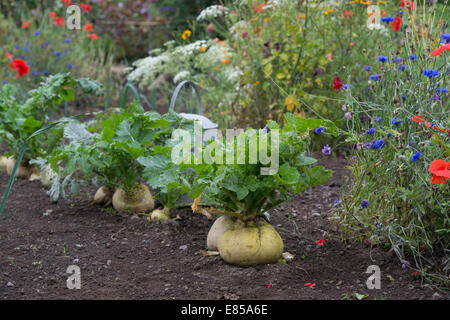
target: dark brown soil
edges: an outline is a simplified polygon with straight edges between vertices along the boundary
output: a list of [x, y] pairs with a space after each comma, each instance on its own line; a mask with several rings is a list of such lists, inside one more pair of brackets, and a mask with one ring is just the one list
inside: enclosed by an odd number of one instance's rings
[[[213, 220], [192, 213], [189, 207], [176, 211], [182, 219], [163, 224], [150, 223], [145, 217], [121, 214], [93, 205], [88, 194], [78, 199], [52, 204], [39, 183], [20, 180], [15, 184], [0, 222], [0, 299], [274, 299], [278, 300], [305, 299], [354, 299], [353, 294], [368, 294], [367, 299], [433, 299], [434, 290], [420, 282], [409, 269], [403, 270], [394, 254], [375, 248], [370, 252], [369, 246], [359, 242], [343, 242], [337, 228], [329, 222], [331, 204], [339, 195], [346, 160], [326, 158], [319, 161], [334, 172], [334, 176], [327, 184], [314, 188], [311, 193], [299, 195], [291, 202], [272, 210], [271, 221], [281, 234], [285, 244], [285, 250], [295, 255], [293, 262], [242, 268], [229, 265], [216, 256], [205, 257], [199, 252], [206, 249], [206, 237]], [[369, 290], [365, 285], [370, 274], [365, 273], [367, 267], [375, 264], [381, 267], [381, 290]], [[69, 290], [66, 285], [68, 265], [78, 265], [81, 270], [81, 290]], [[4, 192], [8, 177], [5, 173], [0, 173], [0, 193]], [[318, 246], [315, 241], [323, 238], [324, 246]], [[313, 289], [304, 283], [316, 283]], [[292, 220], [299, 228], [295, 233]]]

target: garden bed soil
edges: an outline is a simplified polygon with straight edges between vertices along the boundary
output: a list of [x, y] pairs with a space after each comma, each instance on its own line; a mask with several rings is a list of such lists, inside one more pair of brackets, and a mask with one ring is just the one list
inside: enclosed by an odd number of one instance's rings
[[[143, 216], [120, 214], [93, 204], [94, 188], [76, 199], [51, 203], [38, 181], [32, 182], [19, 180], [15, 183], [0, 222], [0, 299], [228, 299], [273, 299], [280, 300], [303, 299], [353, 299], [354, 293], [368, 294], [367, 299], [433, 299], [444, 296], [420, 281], [410, 269], [403, 270], [394, 254], [377, 248], [373, 249], [361, 242], [342, 241], [338, 228], [329, 222], [331, 204], [339, 196], [345, 170], [345, 158], [322, 158], [319, 162], [334, 171], [333, 178], [325, 184], [314, 188], [312, 192], [299, 195], [292, 201], [271, 210], [271, 223], [278, 229], [285, 243], [285, 250], [296, 256], [292, 262], [242, 268], [227, 264], [217, 256], [203, 256], [200, 250], [206, 250], [206, 236], [213, 221], [192, 212], [190, 208], [182, 208], [173, 213], [180, 218], [161, 224], [151, 223]], [[365, 273], [368, 266], [376, 264], [381, 267], [381, 289], [369, 290], [365, 284], [370, 274]], [[81, 290], [67, 289], [67, 267], [75, 264], [81, 269]], [[0, 175], [0, 193], [5, 192], [8, 176], [3, 171]], [[323, 238], [324, 246], [317, 245], [315, 241]], [[315, 287], [307, 287], [304, 283], [314, 283]], [[296, 233], [292, 221], [299, 227]]]

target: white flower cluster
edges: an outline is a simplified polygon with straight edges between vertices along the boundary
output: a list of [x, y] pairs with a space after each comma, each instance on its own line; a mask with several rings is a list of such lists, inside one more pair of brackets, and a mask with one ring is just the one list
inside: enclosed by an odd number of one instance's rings
[[230, 68], [226, 68], [224, 71], [225, 76], [228, 82], [232, 82], [233, 83], [238, 81], [240, 76], [244, 75], [243, 74], [243, 72], [237, 67], [232, 67]]
[[200, 21], [209, 20], [225, 14], [229, 11], [228, 10], [227, 8], [220, 5], [213, 5], [209, 7], [201, 11], [201, 12], [197, 18], [197, 21]]
[[173, 53], [176, 55], [186, 56], [190, 56], [194, 53], [196, 53], [200, 52], [200, 48], [203, 47], [207, 47], [207, 41], [203, 40], [200, 40], [195, 42], [184, 46], [180, 46], [176, 48], [175, 49]]
[[188, 80], [190, 76], [190, 72], [188, 71], [182, 71], [180, 72], [174, 76], [173, 82], [176, 84], [184, 80]]
[[250, 24], [247, 21], [243, 20], [236, 23], [232, 26], [230, 28], [230, 32], [234, 35], [240, 35], [244, 32], [251, 30], [252, 30], [252, 28]]
[[132, 82], [137, 82], [141, 84], [141, 86], [148, 85], [155, 79], [156, 74], [160, 72], [164, 64], [170, 60], [170, 56], [164, 54], [163, 55], [152, 57], [152, 56], [142, 59], [138, 60], [133, 63], [133, 66], [136, 67], [135, 70], [130, 73], [127, 79]]
[[215, 64], [219, 61], [225, 60], [226, 59], [230, 56], [228, 47], [224, 45], [220, 44], [213, 44], [209, 49], [203, 56], [204, 61], [209, 64]]

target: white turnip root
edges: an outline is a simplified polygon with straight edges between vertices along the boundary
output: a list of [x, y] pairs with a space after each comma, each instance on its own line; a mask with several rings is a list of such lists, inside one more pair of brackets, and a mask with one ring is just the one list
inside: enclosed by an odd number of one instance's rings
[[44, 165], [41, 169], [40, 175], [40, 179], [41, 183], [44, 187], [49, 188], [51, 187], [55, 179], [57, 178], [58, 174], [48, 165]]
[[249, 222], [246, 224], [240, 220], [236, 220], [232, 227], [224, 232], [218, 239], [218, 250], [222, 259], [228, 263], [244, 267], [260, 264], [276, 263], [282, 256], [284, 244], [281, 238], [277, 231], [269, 224], [264, 221], [258, 223], [254, 222]]
[[131, 190], [127, 190], [127, 192], [120, 188], [116, 190], [113, 196], [112, 201], [113, 207], [119, 212], [130, 212], [135, 213], [146, 212], [151, 211], [154, 207], [154, 201], [150, 191], [148, 187], [142, 184], [138, 184], [136, 187]]
[[0, 156], [0, 171], [5, 170], [6, 170], [7, 164], [8, 162], [8, 158], [6, 157]]
[[115, 191], [110, 188], [109, 188], [105, 186], [101, 186], [96, 192], [94, 198], [94, 202], [99, 205], [104, 205], [112, 201], [113, 196]]
[[154, 221], [158, 222], [168, 220], [170, 219], [170, 209], [166, 208], [162, 208], [164, 209], [158, 209], [153, 211], [151, 215], [151, 220]]
[[[15, 175], [16, 177], [24, 179], [28, 179], [32, 181], [41, 179], [40, 178], [40, 172], [37, 166], [35, 165], [23, 165], [21, 164], [18, 168], [18, 169]], [[13, 157], [9, 157], [7, 161], [7, 163], [6, 170], [9, 175], [11, 175], [15, 165], [16, 161]]]
[[217, 218], [210, 229], [208, 233], [207, 240], [207, 246], [208, 250], [213, 251], [218, 251], [217, 244], [219, 238], [224, 232], [232, 227], [236, 219], [232, 217], [224, 215]]

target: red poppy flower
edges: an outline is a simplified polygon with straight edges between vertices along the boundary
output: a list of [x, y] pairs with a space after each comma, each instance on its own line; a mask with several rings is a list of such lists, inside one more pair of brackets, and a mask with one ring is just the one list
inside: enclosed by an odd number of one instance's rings
[[13, 55], [7, 52], [4, 54], [5, 58], [9, 60], [10, 59], [12, 59]]
[[60, 17], [57, 17], [55, 21], [54, 22], [55, 25], [60, 27], [64, 27], [65, 26], [65, 22], [64, 18]]
[[434, 50], [431, 54], [431, 56], [438, 56], [442, 54], [445, 50], [450, 50], [450, 43], [448, 44], [446, 44]]
[[91, 33], [93, 32], [93, 25], [91, 24], [86, 24], [83, 28], [83, 30], [88, 32]]
[[342, 14], [343, 18], [346, 18], [351, 16], [352, 14], [353, 16], [353, 12], [348, 10], [344, 10], [346, 11]]
[[17, 77], [18, 78], [27, 74], [28, 74], [29, 70], [29, 66], [26, 63], [26, 62], [20, 59], [14, 59], [16, 60], [12, 60], [9, 65], [10, 69], [15, 70], [16, 70], [17, 74], [16, 78]]
[[401, 0], [401, 7], [405, 8], [405, 5], [409, 11], [410, 10], [411, 10], [415, 8], [415, 3], [412, 1], [407, 0], [405, 1], [406, 0]]
[[336, 91], [340, 90], [343, 86], [342, 82], [338, 76], [336, 76], [333, 81], [333, 90]]
[[394, 21], [390, 23], [390, 26], [393, 31], [398, 32], [400, 29], [402, 23], [401, 18], [400, 16], [396, 16], [394, 19]]
[[62, 3], [66, 6], [70, 6], [71, 4], [71, 0], [61, 0]]
[[56, 12], [51, 11], [50, 13], [49, 11], [49, 17], [52, 18], [56, 17], [57, 13], [56, 15]]
[[304, 286], [307, 286], [312, 288], [316, 287], [316, 284], [314, 283], [305, 283]]
[[25, 21], [23, 21], [22, 25], [22, 29], [26, 29], [29, 28], [30, 25], [29, 22]]
[[263, 8], [263, 7], [267, 5], [264, 3], [262, 3], [260, 4], [252, 6], [254, 7], [254, 11], [258, 13], [262, 13], [264, 11]]
[[428, 171], [434, 175], [431, 179], [430, 183], [435, 184], [441, 184], [445, 182], [450, 179], [450, 171], [449, 169], [450, 165], [450, 161], [447, 163], [446, 161], [439, 159], [440, 160], [435, 160], [431, 162]]
[[324, 244], [323, 240], [321, 239], [314, 242], [316, 243], [316, 244], [320, 246], [323, 246]]
[[86, 36], [90, 38], [93, 40], [97, 40], [98, 38], [98, 36], [94, 33], [90, 34]]
[[268, 283], [270, 284], [266, 284], [265, 287], [267, 288], [271, 288], [272, 286], [272, 284]]
[[80, 5], [81, 9], [87, 12], [90, 12], [92, 8], [92, 7], [91, 5], [81, 4]]
[[419, 123], [423, 123], [424, 122], [427, 127], [431, 127], [431, 124], [426, 121], [419, 115], [414, 115], [416, 116], [413, 116], [412, 120], [415, 122]]

